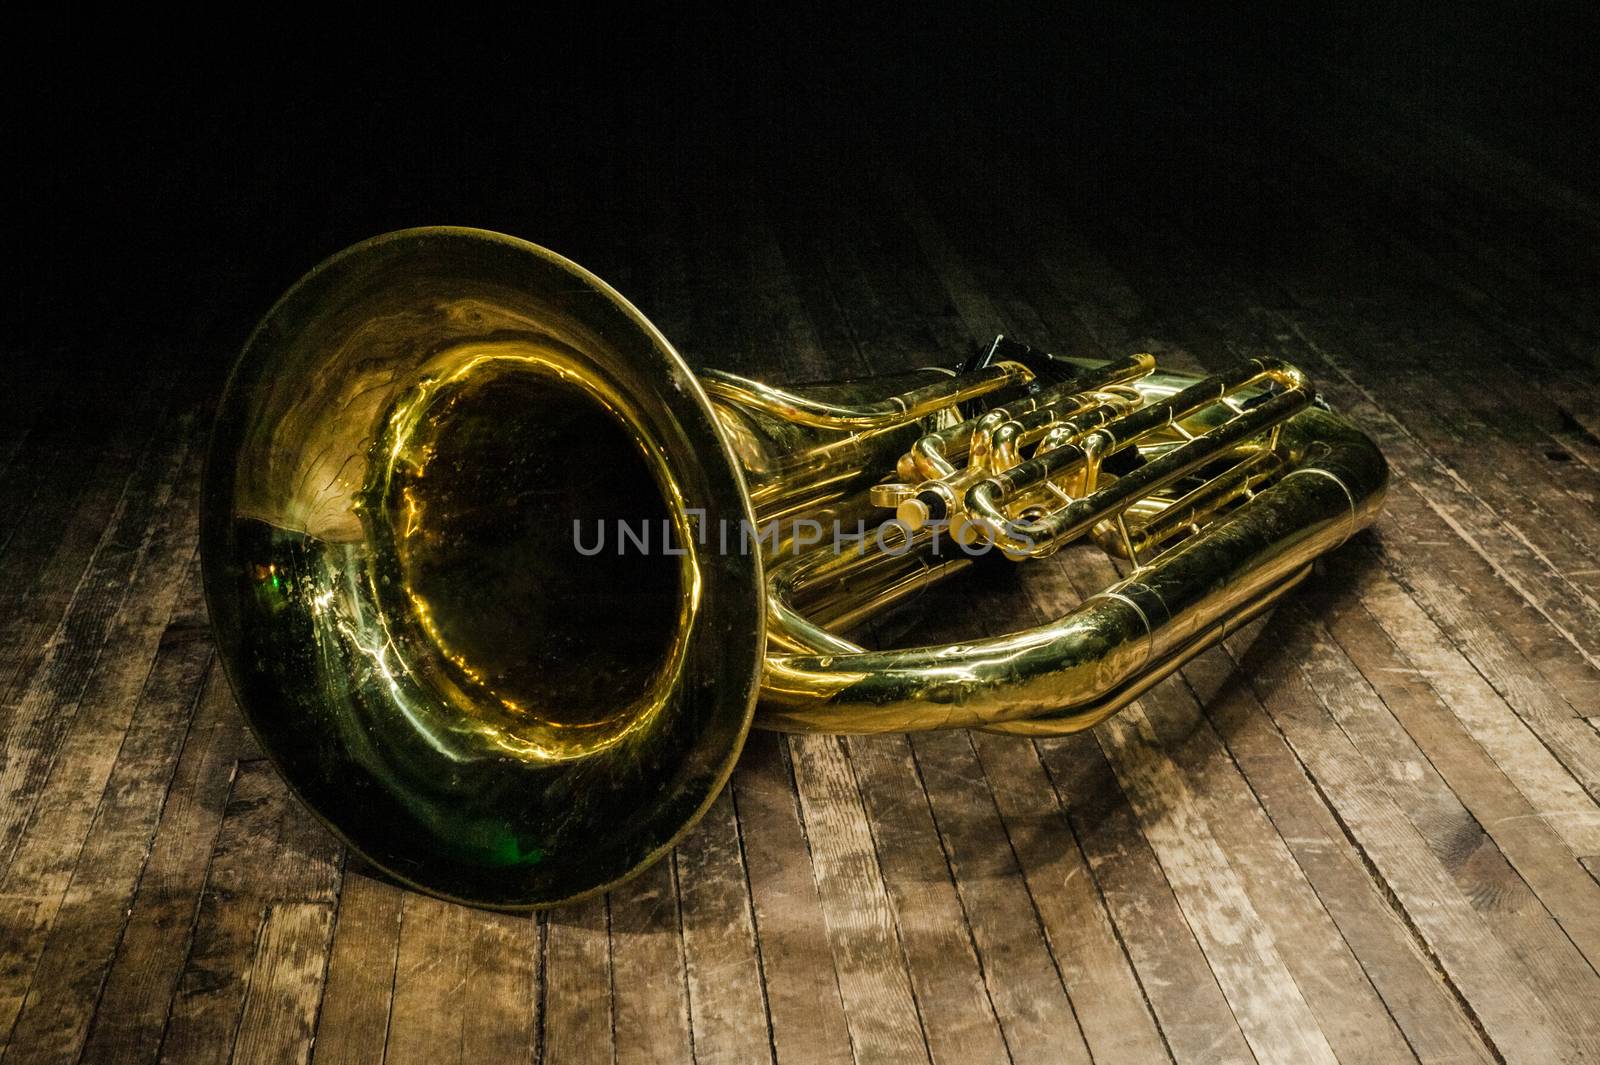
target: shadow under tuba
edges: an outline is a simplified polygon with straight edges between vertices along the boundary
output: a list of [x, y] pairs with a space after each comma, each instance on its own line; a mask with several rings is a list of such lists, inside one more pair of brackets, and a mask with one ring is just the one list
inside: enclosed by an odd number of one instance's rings
[[[1207, 379], [1159, 371], [1148, 354], [1109, 362], [1052, 357], [1002, 339], [965, 364], [868, 381], [784, 390], [718, 371], [692, 372], [665, 338], [611, 287], [559, 255], [501, 234], [435, 227], [383, 235], [334, 256], [300, 281], [256, 328], [228, 382], [212, 439], [204, 489], [202, 545], [207, 601], [226, 671], [252, 728], [297, 795], [350, 845], [394, 877], [439, 896], [508, 909], [551, 905], [609, 888], [664, 855], [725, 785], [749, 727], [847, 733], [966, 727], [1041, 736], [1089, 728], [1264, 609], [1306, 575], [1314, 559], [1372, 521], [1384, 493], [1387, 466], [1369, 438], [1319, 405], [1298, 369], [1264, 357]], [[847, 638], [861, 622], [986, 556], [1036, 559], [1087, 536], [1123, 563], [1124, 578], [1044, 626], [943, 646], [870, 650]]]

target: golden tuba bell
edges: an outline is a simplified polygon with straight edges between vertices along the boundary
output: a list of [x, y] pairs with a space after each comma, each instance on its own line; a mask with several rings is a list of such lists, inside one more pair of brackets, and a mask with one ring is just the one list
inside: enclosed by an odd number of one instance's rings
[[[438, 896], [507, 909], [548, 906], [609, 888], [662, 856], [709, 805], [729, 777], [748, 728], [849, 733], [967, 727], [1038, 736], [1081, 730], [1101, 720], [1272, 603], [1306, 575], [1313, 561], [1371, 521], [1385, 492], [1387, 465], [1369, 438], [1319, 405], [1298, 369], [1266, 357], [1206, 379], [1159, 371], [1148, 354], [1109, 363], [1049, 356], [1002, 339], [962, 365], [884, 379], [784, 390], [715, 370], [695, 374], [646, 318], [601, 280], [557, 254], [498, 233], [432, 227], [379, 236], [325, 261], [288, 292], [255, 330], [231, 375], [219, 409], [205, 479], [201, 535], [206, 595], [226, 672], [258, 740], [300, 798], [354, 849], [398, 879]], [[989, 554], [1016, 560], [1046, 555], [1085, 536], [1122, 561], [1126, 577], [1044, 626], [945, 646], [870, 651], [846, 638], [856, 624]]]

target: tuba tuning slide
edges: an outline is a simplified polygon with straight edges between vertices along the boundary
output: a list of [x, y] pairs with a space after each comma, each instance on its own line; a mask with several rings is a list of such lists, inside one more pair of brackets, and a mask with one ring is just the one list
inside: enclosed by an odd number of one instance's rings
[[[719, 370], [693, 372], [658, 330], [605, 282], [553, 252], [497, 233], [431, 227], [382, 235], [332, 257], [296, 284], [258, 325], [233, 370], [219, 408], [204, 480], [201, 544], [207, 602], [226, 672], [253, 731], [294, 792], [346, 843], [401, 882], [442, 897], [499, 908], [547, 907], [610, 888], [665, 854], [711, 803], [729, 777], [749, 727], [844, 734], [967, 727], [1040, 737], [1090, 728], [1271, 605], [1307, 575], [1315, 559], [1373, 521], [1388, 481], [1384, 458], [1366, 435], [1321, 405], [1299, 369], [1265, 356], [1205, 378], [1163, 370], [1145, 353], [1109, 362], [1048, 355], [1001, 337], [966, 362], [877, 379], [783, 389]], [[947, 645], [873, 649], [855, 641], [863, 623], [950, 576], [1035, 559], [1084, 541], [1113, 557], [1122, 579], [1042, 625]]]

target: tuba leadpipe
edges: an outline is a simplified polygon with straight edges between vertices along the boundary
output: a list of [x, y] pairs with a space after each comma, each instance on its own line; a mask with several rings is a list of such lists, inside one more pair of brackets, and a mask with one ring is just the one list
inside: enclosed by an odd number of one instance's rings
[[[380, 236], [326, 261], [281, 298], [246, 344], [220, 403], [205, 479], [201, 540], [207, 599], [223, 663], [247, 720], [293, 790], [349, 845], [401, 881], [439, 896], [508, 909], [548, 906], [609, 888], [664, 855], [726, 783], [749, 727], [844, 734], [965, 727], [1036, 736], [1087, 729], [1265, 610], [1378, 512], [1388, 471], [1368, 437], [1320, 405], [1299, 369], [1264, 357], [1204, 378], [1171, 372], [1143, 353], [1108, 362], [1050, 356], [1001, 337], [963, 363], [863, 381], [783, 388], [713, 369], [695, 373], [641, 313], [596, 277], [548, 250], [484, 231], [427, 228]], [[856, 641], [862, 624], [958, 573], [1048, 557], [1072, 542], [1095, 543], [1120, 567], [1121, 579], [1042, 625], [947, 645], [872, 649]]]

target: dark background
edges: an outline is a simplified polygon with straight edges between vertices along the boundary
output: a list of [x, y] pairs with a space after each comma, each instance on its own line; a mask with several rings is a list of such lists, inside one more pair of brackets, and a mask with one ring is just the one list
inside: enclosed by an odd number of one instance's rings
[[[957, 199], [975, 232], [1010, 205], [962, 191], [985, 173], [1020, 172], [1044, 201], [1073, 205], [1112, 242], [1123, 222], [1179, 226], [1199, 249], [1283, 268], [1359, 272], [1359, 262], [1326, 263], [1321, 222], [1350, 211], [1407, 213], [1404, 195], [1439, 201], [1457, 193], [1426, 173], [1399, 198], [1381, 182], [1353, 183], [1339, 159], [1377, 152], [1396, 129], [1443, 128], [1461, 152], [1483, 146], [1526, 165], [1554, 188], [1595, 194], [1595, 5], [1337, 4], [1313, 15], [1196, 13], [1157, 3], [1102, 3], [944, 19], [930, 6], [845, 15], [693, 12], [653, 21], [620, 12], [573, 23], [541, 10], [519, 25], [444, 19], [423, 24], [343, 26], [282, 18], [178, 32], [133, 17], [78, 14], [14, 31], [6, 98], [14, 157], [6, 346], [20, 361], [65, 358], [91, 374], [168, 358], [217, 372], [276, 294], [322, 257], [371, 234], [408, 225], [451, 223], [502, 229], [552, 247], [601, 272], [649, 273], [630, 234], [648, 231], [665, 203], [693, 216], [754, 194], [779, 219], [825, 200], [865, 215], [901, 174]], [[1486, 243], [1526, 236], [1516, 220], [1463, 199], [1458, 220]], [[1558, 271], [1588, 271], [1582, 250], [1552, 252]]]

